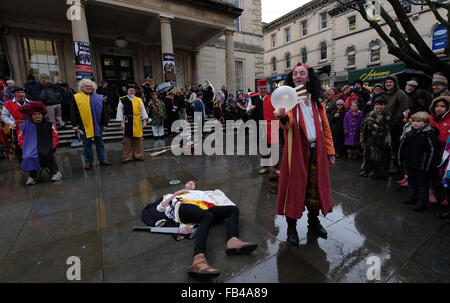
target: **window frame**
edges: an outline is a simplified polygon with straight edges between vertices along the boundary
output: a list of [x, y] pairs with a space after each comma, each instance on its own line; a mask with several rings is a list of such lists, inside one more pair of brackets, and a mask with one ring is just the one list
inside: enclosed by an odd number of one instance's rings
[[272, 72], [276, 72], [277, 70], [277, 62], [276, 57], [272, 57], [271, 61], [272, 67]]
[[[328, 50], [327, 43], [324, 41], [323, 40], [320, 44], [320, 61], [326, 61], [328, 58]], [[325, 47], [325, 58], [322, 58], [322, 55], [324, 51], [323, 48], [324, 45]]]
[[[327, 12], [323, 12], [319, 14], [319, 28], [320, 30], [324, 30], [328, 28], [328, 21]], [[324, 20], [325, 22], [325, 27], [322, 27], [323, 22]], [[323, 21], [322, 17], [323, 16], [325, 17]]]
[[[288, 51], [285, 55], [286, 65], [285, 64], [286, 69], [290, 69], [291, 65], [291, 55]], [[288, 64], [289, 62], [289, 66]]]
[[[240, 59], [236, 59], [235, 62], [235, 80], [236, 90], [243, 90], [246, 86], [246, 82], [245, 65], [245, 60]], [[238, 62], [241, 63], [242, 67], [242, 77], [240, 78], [238, 76]], [[241, 80], [242, 87], [239, 89], [238, 80], [238, 79], [242, 79]]]
[[[347, 18], [348, 32], [355, 32], [356, 30], [356, 15], [353, 15]], [[352, 26], [350, 22], [350, 20], [353, 18], [354, 20], [354, 24], [352, 29]]]
[[[369, 45], [369, 63], [376, 63], [381, 61], [381, 42], [378, 40], [373, 40], [375, 41], [371, 41], [371, 43]], [[372, 60], [373, 56], [373, 51], [375, 50], [371, 49], [374, 47], [374, 44], [378, 44], [378, 60]]]
[[277, 34], [275, 33], [271, 35], [271, 43], [272, 49], [275, 48], [276, 48], [276, 46]]
[[307, 20], [303, 20], [301, 23], [301, 33], [302, 37], [303, 37], [307, 36], [308, 32], [307, 34]]
[[[303, 47], [302, 49], [301, 47], [301, 60], [303, 64], [307, 64], [308, 60], [308, 52], [306, 48], [307, 47]], [[307, 60], [304, 60], [305, 59]]]
[[288, 28], [286, 28], [284, 29], [285, 35], [284, 34], [285, 38], [285, 43], [287, 43], [291, 42], [291, 30], [289, 26]]
[[[356, 51], [354, 46], [351, 46], [347, 48], [346, 53], [347, 67], [351, 67], [356, 65]], [[355, 53], [351, 56], [353, 56], [353, 64], [350, 64], [350, 62], [349, 58], [350, 54], [348, 54], [352, 51]]]
[[[45, 38], [26, 36], [21, 37], [23, 50], [23, 56], [25, 68], [27, 74], [33, 74], [38, 82], [41, 78], [47, 81], [56, 82], [56, 78], [62, 76], [62, 70], [60, 57], [58, 55], [59, 51], [57, 45], [57, 39], [51, 39]], [[48, 76], [40, 76], [43, 75], [39, 71], [40, 68], [45, 66], [49, 72]], [[39, 49], [36, 45], [36, 41], [40, 41], [44, 44], [44, 49]], [[44, 56], [46, 62], [41, 62], [42, 56]], [[49, 59], [51, 56], [53, 60], [54, 58], [54, 63], [51, 63]], [[32, 64], [36, 66], [36, 68], [32, 68]], [[33, 48], [30, 43], [30, 42], [33, 42]], [[33, 61], [33, 56], [35, 56], [35, 61]], [[37, 70], [37, 74], [32, 71]], [[49, 44], [50, 42], [50, 49], [48, 48]]]

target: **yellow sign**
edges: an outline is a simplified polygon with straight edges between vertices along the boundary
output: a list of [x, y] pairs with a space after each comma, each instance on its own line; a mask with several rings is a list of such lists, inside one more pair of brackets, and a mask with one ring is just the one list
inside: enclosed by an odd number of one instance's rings
[[369, 73], [365, 73], [361, 75], [360, 79], [363, 81], [365, 81], [367, 78], [386, 77], [390, 75], [390, 70], [386, 71], [378, 72], [378, 73], [373, 70], [375, 69], [372, 68]]

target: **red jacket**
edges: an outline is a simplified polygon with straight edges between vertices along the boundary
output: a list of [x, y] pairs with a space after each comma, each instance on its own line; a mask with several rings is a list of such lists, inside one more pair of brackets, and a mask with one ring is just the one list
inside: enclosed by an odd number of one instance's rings
[[434, 128], [438, 129], [439, 133], [438, 139], [439, 141], [440, 154], [442, 155], [445, 147], [446, 143], [450, 130], [450, 115], [448, 111], [439, 121], [436, 121], [436, 119], [435, 114], [431, 114], [430, 119], [430, 126], [434, 127]]

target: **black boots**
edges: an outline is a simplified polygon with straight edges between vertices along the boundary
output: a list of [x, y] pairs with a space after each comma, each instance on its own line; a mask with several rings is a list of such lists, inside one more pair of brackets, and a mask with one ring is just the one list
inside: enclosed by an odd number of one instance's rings
[[410, 205], [415, 204], [417, 203], [417, 199], [413, 198], [410, 198], [410, 199], [402, 201], [403, 205], [404, 204]]
[[320, 237], [327, 239], [327, 232], [323, 226], [320, 223], [319, 218], [318, 220], [319, 213], [318, 211], [316, 212], [310, 210], [308, 213], [308, 228], [309, 228], [313, 231]]
[[416, 211], [421, 212], [419, 211], [424, 211], [427, 207], [427, 205], [428, 201], [424, 200], [418, 200], [416, 204], [413, 209]]

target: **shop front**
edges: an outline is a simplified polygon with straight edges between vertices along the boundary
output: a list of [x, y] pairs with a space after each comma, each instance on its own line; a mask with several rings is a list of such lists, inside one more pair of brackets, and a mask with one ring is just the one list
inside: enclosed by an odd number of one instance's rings
[[268, 79], [269, 93], [271, 93], [277, 88], [281, 86], [285, 85], [285, 84], [288, 74], [284, 74], [286, 75], [280, 75], [275, 77], [269, 78]]
[[348, 83], [353, 84], [355, 80], [359, 79], [362, 80], [365, 86], [373, 87], [377, 83], [385, 82], [383, 81], [387, 76], [404, 71], [405, 69], [405, 64], [401, 63], [400, 64], [396, 64], [380, 66], [351, 71], [348, 72]]

